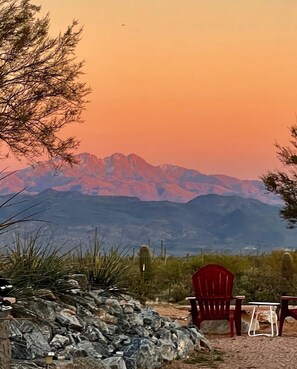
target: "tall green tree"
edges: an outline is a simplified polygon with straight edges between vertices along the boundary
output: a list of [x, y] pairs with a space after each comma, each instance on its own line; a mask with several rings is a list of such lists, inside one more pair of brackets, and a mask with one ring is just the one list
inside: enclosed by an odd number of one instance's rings
[[261, 177], [267, 190], [279, 196], [284, 202], [284, 206], [280, 211], [280, 216], [288, 222], [288, 227], [292, 228], [296, 227], [297, 219], [297, 125], [292, 125], [290, 128], [291, 137], [289, 146], [282, 146], [276, 143], [277, 151], [277, 156], [282, 164], [282, 168], [274, 171], [269, 171]]
[[78, 145], [77, 139], [73, 137], [62, 138], [58, 135], [60, 130], [71, 123], [81, 121], [81, 115], [86, 102], [86, 96], [90, 91], [89, 87], [79, 80], [84, 62], [76, 60], [75, 49], [81, 37], [82, 30], [75, 21], [62, 33], [55, 37], [49, 35], [50, 20], [49, 15], [39, 17], [40, 7], [33, 4], [28, 0], [0, 0], [0, 141], [2, 145], [0, 152], [2, 157], [12, 154], [18, 158], [25, 157], [31, 162], [35, 162], [39, 156], [46, 154], [50, 159], [59, 158], [71, 164], [74, 160], [72, 152]]

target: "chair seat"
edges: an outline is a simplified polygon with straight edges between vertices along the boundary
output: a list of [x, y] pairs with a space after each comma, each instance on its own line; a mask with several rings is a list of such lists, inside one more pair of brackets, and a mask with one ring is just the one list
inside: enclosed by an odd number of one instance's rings
[[295, 319], [297, 319], [297, 308], [293, 309], [291, 309], [293, 308], [289, 309], [290, 315], [292, 317]]

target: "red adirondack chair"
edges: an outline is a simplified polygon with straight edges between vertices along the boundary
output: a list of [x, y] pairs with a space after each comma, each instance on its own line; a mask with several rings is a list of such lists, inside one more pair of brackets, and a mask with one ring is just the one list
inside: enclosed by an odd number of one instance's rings
[[279, 325], [279, 336], [283, 335], [282, 334], [283, 326], [284, 321], [287, 316], [289, 316], [295, 319], [297, 319], [297, 307], [296, 305], [291, 307], [289, 305], [289, 301], [294, 301], [295, 305], [297, 301], [297, 297], [295, 296], [281, 296], [280, 312]]
[[[228, 320], [230, 323], [230, 328], [231, 338], [234, 334], [234, 323], [235, 321], [236, 332], [239, 337], [241, 334], [241, 306], [245, 296], [239, 296], [233, 297], [232, 293], [234, 277], [233, 273], [220, 265], [212, 264], [208, 264], [196, 271], [192, 277], [193, 286], [196, 296], [187, 298], [191, 304], [191, 311], [193, 323], [195, 325], [200, 329], [201, 322], [207, 320]], [[234, 309], [230, 308], [230, 304], [232, 300], [235, 300], [235, 305]]]

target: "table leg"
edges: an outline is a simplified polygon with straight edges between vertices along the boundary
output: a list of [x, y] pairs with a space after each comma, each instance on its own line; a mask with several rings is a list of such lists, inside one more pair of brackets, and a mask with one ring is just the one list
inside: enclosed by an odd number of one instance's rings
[[273, 321], [272, 306], [269, 307], [270, 312], [270, 316], [271, 328], [271, 336], [275, 335], [274, 334], [274, 330], [273, 325], [274, 325]]
[[[275, 334], [277, 337], [279, 332], [278, 330], [277, 317], [274, 306], [269, 306], [269, 314], [270, 318], [271, 332], [269, 333], [256, 333], [256, 326], [255, 321], [257, 318], [258, 314], [257, 310], [260, 306], [254, 306], [248, 330], [248, 335], [251, 336], [264, 336], [273, 337], [274, 335], [274, 323], [275, 325]], [[253, 331], [253, 333], [250, 332]]]
[[254, 319], [256, 318], [255, 314], [257, 307], [255, 306], [254, 305], [251, 318], [248, 330], [248, 336], [254, 336], [255, 334], [255, 323], [254, 325], [253, 334], [251, 334], [251, 330], [253, 325]]
[[274, 323], [275, 325], [275, 335], [278, 336], [278, 323], [277, 314], [275, 312], [276, 308], [272, 306], [270, 307], [270, 311], [271, 327], [272, 327], [271, 330], [272, 333], [271, 336], [274, 336]]

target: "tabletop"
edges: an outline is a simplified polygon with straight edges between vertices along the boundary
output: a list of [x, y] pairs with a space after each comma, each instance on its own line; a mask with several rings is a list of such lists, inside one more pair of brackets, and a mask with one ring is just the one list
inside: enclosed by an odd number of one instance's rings
[[266, 306], [279, 306], [280, 304], [281, 303], [269, 302], [249, 302], [250, 305]]

